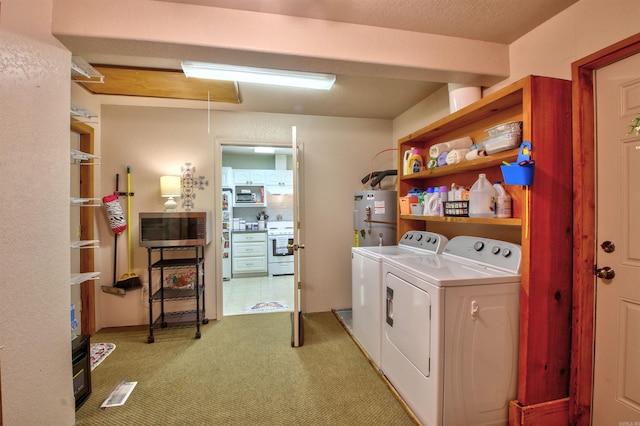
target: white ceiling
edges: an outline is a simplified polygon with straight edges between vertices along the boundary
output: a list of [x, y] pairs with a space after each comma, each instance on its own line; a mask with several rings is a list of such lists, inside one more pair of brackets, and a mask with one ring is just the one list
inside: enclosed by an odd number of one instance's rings
[[[283, 15], [407, 31], [411, 34], [430, 34], [507, 45], [579, 0], [282, 0], [154, 0], [160, 2], [239, 10], [269, 14]], [[334, 59], [312, 57], [287, 57], [287, 67], [302, 69], [308, 69], [313, 62], [316, 71], [337, 73], [337, 83], [330, 92], [240, 84], [242, 105], [216, 105], [216, 109], [353, 117], [393, 119], [449, 82], [453, 73], [447, 74], [445, 69], [437, 79], [430, 73], [430, 80], [415, 77], [421, 70], [412, 69], [413, 74], [400, 74], [389, 67], [358, 63], [355, 59], [350, 69]], [[76, 55], [80, 55], [91, 63], [159, 68], [180, 69], [178, 54], [192, 48], [201, 52], [206, 47], [161, 45], [147, 41], [77, 36], [53, 33]], [[283, 55], [251, 52], [240, 52], [235, 55], [239, 63], [246, 65], [249, 57], [253, 66], [274, 66]], [[484, 79], [490, 84], [498, 81]]]

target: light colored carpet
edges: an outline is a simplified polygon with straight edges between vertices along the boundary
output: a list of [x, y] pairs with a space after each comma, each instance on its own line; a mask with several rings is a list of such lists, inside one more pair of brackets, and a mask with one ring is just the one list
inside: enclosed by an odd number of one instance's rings
[[[202, 339], [194, 339], [194, 328], [154, 331], [155, 343], [147, 344], [148, 329], [144, 327], [124, 330], [103, 330], [93, 337], [95, 341], [113, 341], [118, 347], [92, 374], [93, 393], [76, 414], [77, 425], [293, 425], [414, 425], [413, 420], [332, 313], [305, 314], [305, 334], [304, 347], [291, 348], [290, 313], [280, 312], [258, 315], [229, 316], [218, 322], [212, 321], [201, 327]], [[124, 406], [102, 410], [98, 408], [115, 385], [123, 379], [139, 383]]]

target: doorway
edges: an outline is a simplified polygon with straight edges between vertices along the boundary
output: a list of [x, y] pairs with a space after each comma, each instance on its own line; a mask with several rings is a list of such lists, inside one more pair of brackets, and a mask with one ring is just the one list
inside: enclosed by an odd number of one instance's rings
[[584, 58], [572, 64], [573, 96], [573, 104], [572, 108], [574, 132], [573, 142], [574, 188], [574, 273], [572, 347], [571, 359], [570, 424], [581, 425], [591, 425], [594, 357], [593, 350], [595, 335], [595, 317], [596, 279], [594, 273], [596, 262], [596, 233], [597, 227], [595, 210], [596, 202], [595, 149], [596, 145], [595, 76], [597, 70], [640, 52], [640, 33]]
[[222, 288], [220, 293], [222, 316], [253, 314], [277, 312], [292, 312], [294, 305], [293, 253], [287, 247], [293, 236], [293, 210], [292, 153], [291, 147], [282, 143], [267, 143], [224, 141], [219, 145], [220, 159], [221, 204], [222, 212], [219, 216], [221, 232], [221, 266], [218, 278]]

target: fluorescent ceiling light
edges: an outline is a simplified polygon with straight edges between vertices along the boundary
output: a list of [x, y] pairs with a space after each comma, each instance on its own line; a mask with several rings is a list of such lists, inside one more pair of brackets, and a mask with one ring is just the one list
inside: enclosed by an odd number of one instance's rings
[[329, 74], [281, 70], [236, 66], [208, 63], [188, 61], [181, 61], [181, 65], [186, 77], [218, 80], [233, 81], [297, 87], [325, 90], [329, 90], [335, 81], [336, 75]]
[[265, 153], [272, 154], [275, 152], [275, 148], [273, 147], [254, 147], [254, 152], [257, 153]]

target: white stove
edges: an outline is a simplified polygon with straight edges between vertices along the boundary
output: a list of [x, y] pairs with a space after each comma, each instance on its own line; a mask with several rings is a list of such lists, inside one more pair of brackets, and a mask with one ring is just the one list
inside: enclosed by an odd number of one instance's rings
[[294, 272], [294, 266], [293, 249], [289, 247], [293, 244], [294, 230], [293, 221], [273, 221], [266, 224], [268, 243], [268, 272], [269, 276], [278, 275], [292, 275]]

